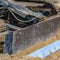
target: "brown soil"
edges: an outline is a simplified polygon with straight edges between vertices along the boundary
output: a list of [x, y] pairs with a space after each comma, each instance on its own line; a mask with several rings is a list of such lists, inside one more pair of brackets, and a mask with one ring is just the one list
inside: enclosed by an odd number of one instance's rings
[[58, 51], [54, 54], [51, 54], [50, 56], [43, 59], [41, 59], [37, 57], [33, 57], [23, 56], [18, 56], [20, 57], [12, 55], [11, 56], [7, 54], [2, 54], [4, 55], [0, 54], [0, 60], [60, 60], [60, 51]]
[[0, 21], [0, 53], [4, 52], [3, 51], [4, 45], [4, 43], [6, 32], [3, 32], [6, 30], [6, 26], [4, 25], [5, 23], [1, 18]]
[[0, 32], [4, 31], [5, 29], [6, 31], [6, 26], [4, 25], [5, 23], [1, 18], [0, 21]]

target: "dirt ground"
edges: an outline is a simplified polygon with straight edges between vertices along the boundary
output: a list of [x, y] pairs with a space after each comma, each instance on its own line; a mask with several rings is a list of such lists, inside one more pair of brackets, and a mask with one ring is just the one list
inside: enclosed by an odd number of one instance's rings
[[60, 60], [60, 51], [57, 51], [55, 54], [51, 54], [50, 56], [43, 59], [41, 59], [37, 57], [33, 57], [23, 56], [19, 56], [11, 55], [11, 56], [7, 54], [0, 54], [0, 60]]

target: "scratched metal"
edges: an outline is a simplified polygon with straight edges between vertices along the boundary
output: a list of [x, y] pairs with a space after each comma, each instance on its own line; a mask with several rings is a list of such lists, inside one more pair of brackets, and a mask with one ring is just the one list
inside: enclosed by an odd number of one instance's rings
[[[56, 32], [60, 28], [60, 16], [57, 15], [57, 16], [50, 18], [47, 19], [48, 20], [41, 23], [40, 21], [39, 23], [30, 26], [25, 28], [22, 28], [20, 30], [14, 32], [13, 36], [14, 38], [13, 38], [13, 53], [16, 53], [17, 51], [19, 51], [19, 50], [24, 50], [36, 44], [36, 42], [39, 42], [40, 41], [40, 42], [44, 42], [46, 40], [46, 38], [50, 37], [51, 36], [56, 34]], [[58, 17], [57, 17], [58, 16]]]

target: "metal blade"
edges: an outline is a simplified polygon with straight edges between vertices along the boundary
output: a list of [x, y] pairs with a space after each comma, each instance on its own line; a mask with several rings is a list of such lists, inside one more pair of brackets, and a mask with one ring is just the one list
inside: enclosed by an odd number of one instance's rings
[[[51, 36], [56, 34], [57, 30], [60, 29], [60, 16], [56, 15], [58, 16], [51, 17], [47, 19], [44, 19], [47, 21], [41, 22], [40, 22], [29, 27], [25, 28], [20, 28], [20, 30], [14, 32], [13, 37], [14, 35], [13, 41], [13, 45], [12, 43], [13, 49], [13, 53], [15, 53], [20, 50], [25, 50], [30, 47], [36, 44], [36, 42], [40, 42], [39, 41], [41, 42], [39, 43], [47, 41], [46, 40], [46, 38], [51, 37]], [[49, 27], [48, 28], [48, 26], [49, 26]], [[27, 33], [28, 33], [28, 34], [27, 35]], [[30, 52], [31, 52], [31, 51], [30, 50]]]

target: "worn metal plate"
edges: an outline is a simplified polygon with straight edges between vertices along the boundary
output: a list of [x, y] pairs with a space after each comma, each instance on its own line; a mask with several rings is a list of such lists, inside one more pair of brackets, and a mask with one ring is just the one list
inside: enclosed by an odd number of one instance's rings
[[13, 32], [12, 31], [8, 31], [8, 32], [5, 37], [4, 48], [4, 53], [12, 54], [13, 53], [12, 46], [13, 36]]
[[13, 53], [15, 53], [19, 50], [24, 50], [31, 46], [36, 44], [36, 42], [40, 42], [38, 41], [43, 42], [47, 39], [45, 38], [47, 38], [55, 34], [58, 29], [59, 27], [60, 29], [60, 15], [55, 15], [57, 16], [50, 17], [46, 19], [45, 20], [47, 21], [40, 22], [38, 23], [25, 28], [21, 28], [20, 30], [14, 32], [13, 37], [14, 37], [13, 40], [13, 46], [12, 44], [13, 48]]
[[42, 48], [43, 49], [39, 49], [28, 55], [28, 56], [33, 57], [37, 57], [44, 58], [48, 56], [52, 53], [54, 53], [59, 50], [60, 50], [60, 40], [58, 41], [57, 41], [47, 46]]

